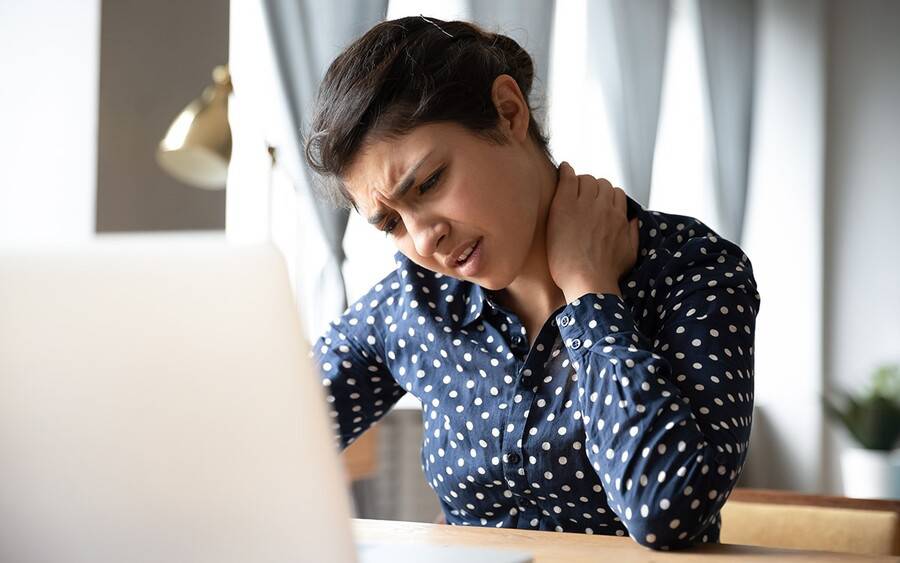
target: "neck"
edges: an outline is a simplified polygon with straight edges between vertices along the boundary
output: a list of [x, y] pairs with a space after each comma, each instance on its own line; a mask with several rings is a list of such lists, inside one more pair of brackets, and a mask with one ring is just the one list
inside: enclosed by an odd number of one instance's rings
[[556, 285], [550, 274], [546, 246], [546, 229], [548, 213], [555, 191], [558, 180], [558, 170], [542, 152], [537, 160], [537, 170], [539, 201], [538, 219], [533, 237], [529, 254], [518, 277], [497, 295], [500, 304], [509, 307], [520, 316], [542, 324], [552, 312], [566, 303], [563, 293]]

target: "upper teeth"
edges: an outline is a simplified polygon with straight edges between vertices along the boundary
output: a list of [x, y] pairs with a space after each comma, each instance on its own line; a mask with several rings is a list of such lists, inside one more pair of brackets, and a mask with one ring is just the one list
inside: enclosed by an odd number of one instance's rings
[[465, 261], [474, 249], [477, 243], [477, 241], [471, 245], [467, 250], [463, 252], [457, 260], [458, 263]]

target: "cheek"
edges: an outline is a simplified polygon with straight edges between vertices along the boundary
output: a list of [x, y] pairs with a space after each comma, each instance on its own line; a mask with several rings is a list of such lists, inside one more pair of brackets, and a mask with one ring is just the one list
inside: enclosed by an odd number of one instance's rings
[[534, 206], [530, 205], [525, 198], [510, 197], [496, 202], [485, 211], [489, 214], [485, 219], [489, 224], [489, 228], [498, 235], [508, 239], [520, 240], [524, 237], [530, 237], [531, 233], [534, 228], [536, 216]]
[[473, 216], [478, 216], [480, 207], [483, 203], [483, 198], [479, 197], [479, 188], [464, 181], [460, 181], [451, 186], [446, 190], [439, 194], [437, 198], [432, 202], [433, 209], [438, 210], [442, 216], [448, 219], [457, 221], [466, 219]]
[[418, 258], [412, 239], [408, 233], [404, 233], [402, 238], [393, 240], [395, 247], [403, 254], [411, 259]]
[[501, 194], [495, 193], [491, 185], [474, 182], [463, 186], [456, 190], [452, 194], [442, 198], [440, 203], [441, 209], [445, 211], [445, 217], [460, 225], [465, 225], [480, 231], [494, 232], [505, 225], [507, 221], [505, 217], [509, 203]]

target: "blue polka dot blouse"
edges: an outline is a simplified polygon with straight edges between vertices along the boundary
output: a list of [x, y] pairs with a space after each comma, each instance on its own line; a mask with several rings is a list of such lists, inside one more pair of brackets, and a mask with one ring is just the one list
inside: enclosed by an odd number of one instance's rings
[[629, 215], [639, 217], [640, 251], [635, 267], [620, 280], [621, 298], [613, 294], [586, 294], [558, 309], [545, 323], [530, 347], [521, 319], [493, 301], [490, 290], [424, 269], [397, 252], [395, 269], [332, 323], [313, 346], [342, 448], [388, 412], [404, 393], [412, 393], [423, 405], [424, 441], [421, 454], [422, 468], [450, 524], [625, 535], [652, 549], [669, 549], [719, 540], [720, 510], [738, 479], [747, 454], [752, 419], [754, 326], [760, 300], [750, 261], [741, 249], [694, 218], [646, 210], [629, 197]]

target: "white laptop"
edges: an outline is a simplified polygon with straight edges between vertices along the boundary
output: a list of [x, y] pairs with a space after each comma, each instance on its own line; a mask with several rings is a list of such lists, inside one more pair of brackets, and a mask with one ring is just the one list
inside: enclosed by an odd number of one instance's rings
[[495, 550], [394, 548], [354, 545], [350, 529], [351, 507], [315, 367], [311, 363], [281, 254], [270, 245], [232, 246], [206, 236], [116, 235], [99, 237], [96, 242], [64, 247], [0, 248], [0, 561], [20, 563], [264, 562], [443, 561], [527, 562], [529, 557]]

